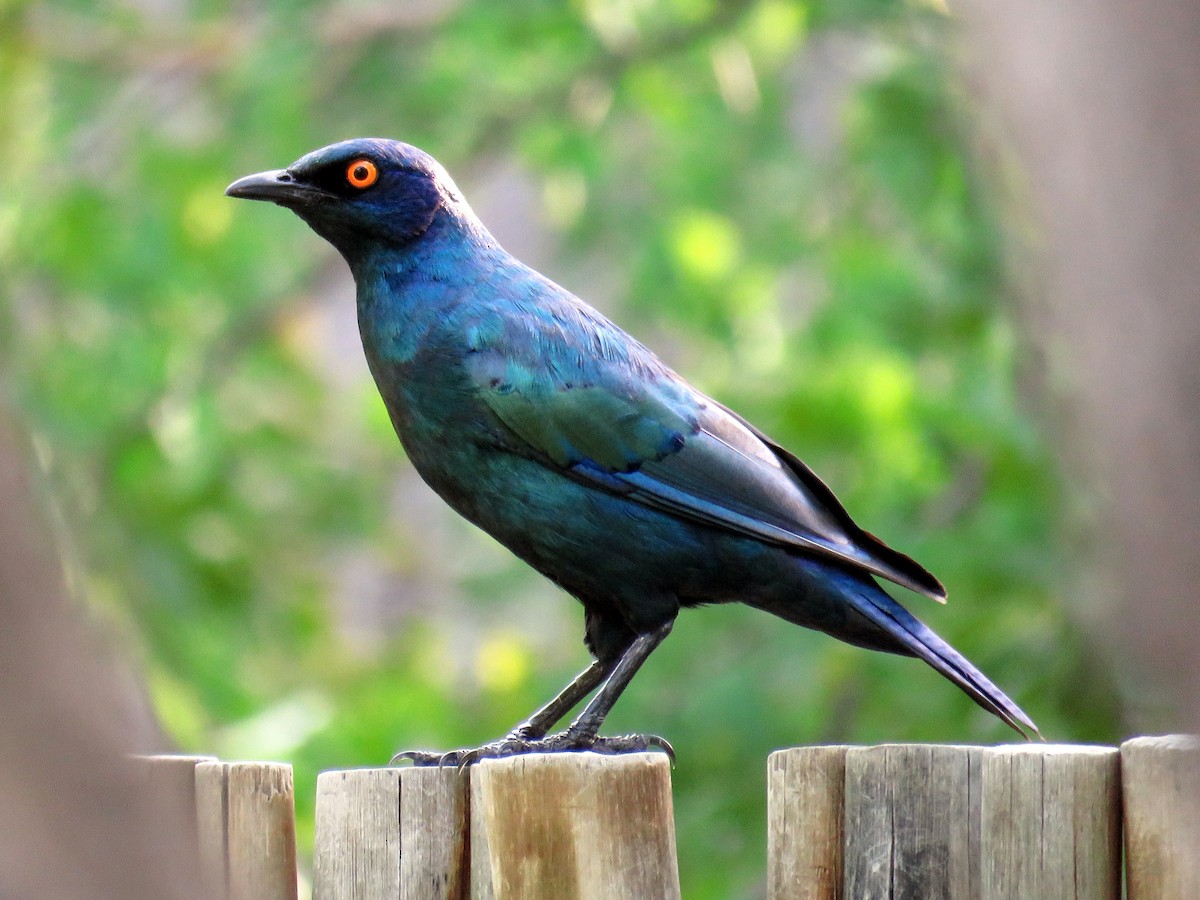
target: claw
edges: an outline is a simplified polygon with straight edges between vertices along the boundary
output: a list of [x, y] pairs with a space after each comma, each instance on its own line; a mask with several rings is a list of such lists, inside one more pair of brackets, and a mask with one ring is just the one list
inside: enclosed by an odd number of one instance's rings
[[667, 755], [673, 769], [677, 762], [676, 754], [672, 745], [665, 738], [655, 735], [648, 735], [648, 747], [653, 746], [657, 747]]
[[389, 760], [389, 765], [397, 765], [401, 762], [408, 761], [415, 767], [441, 765], [446, 754], [429, 751], [410, 750], [398, 752]]
[[458, 755], [457, 764], [457, 768], [460, 773], [468, 767], [480, 759], [480, 754], [483, 749], [483, 747], [465, 751]]

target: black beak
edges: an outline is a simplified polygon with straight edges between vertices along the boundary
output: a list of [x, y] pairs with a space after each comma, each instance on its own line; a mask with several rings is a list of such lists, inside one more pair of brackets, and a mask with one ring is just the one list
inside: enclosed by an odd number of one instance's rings
[[273, 170], [246, 176], [235, 181], [226, 188], [225, 195], [232, 197], [246, 199], [271, 201], [286, 207], [293, 208], [305, 205], [325, 196], [325, 192], [313, 186], [296, 181], [287, 170]]

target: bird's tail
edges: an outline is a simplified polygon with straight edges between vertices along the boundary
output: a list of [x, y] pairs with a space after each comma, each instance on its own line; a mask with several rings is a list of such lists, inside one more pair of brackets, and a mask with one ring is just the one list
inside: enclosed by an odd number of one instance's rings
[[838, 627], [825, 627], [828, 621], [819, 623], [794, 619], [789, 610], [772, 605], [768, 611], [808, 626], [821, 628], [836, 637], [861, 646], [920, 658], [956, 685], [982, 707], [995, 715], [1027, 739], [1041, 736], [1035, 724], [1009, 697], [962, 655], [897, 602], [869, 577], [844, 571], [827, 573], [827, 584], [837, 584], [838, 599], [867, 621], [855, 621], [853, 614], [841, 620]]

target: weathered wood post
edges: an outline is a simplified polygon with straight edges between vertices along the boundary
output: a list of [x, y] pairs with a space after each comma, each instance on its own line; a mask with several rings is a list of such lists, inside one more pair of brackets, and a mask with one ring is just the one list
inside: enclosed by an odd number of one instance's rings
[[[1116, 748], [1031, 744], [993, 747], [926, 745], [794, 748], [771, 755], [768, 788], [768, 889], [770, 900], [801, 898], [982, 898], [988, 900], [1017, 897], [1117, 900], [1120, 895], [1121, 797]], [[1170, 852], [1176, 869], [1186, 857], [1182, 844]], [[1177, 896], [1200, 897], [1195, 890]]]
[[972, 774], [978, 772], [981, 749], [973, 747], [901, 744], [851, 748], [846, 757], [845, 790], [844, 895], [848, 898], [956, 898], [978, 896], [979, 796], [972, 789]]
[[397, 900], [400, 896], [400, 770], [395, 767], [323, 772], [318, 775], [316, 790], [313, 871], [313, 900], [386, 900]]
[[767, 813], [768, 819], [768, 897], [772, 900], [835, 900], [842, 895], [843, 822], [846, 746], [814, 746], [785, 749], [772, 753], [768, 759]]
[[195, 766], [197, 824], [201, 859], [206, 877], [206, 896], [231, 900], [296, 900], [298, 891], [296, 861], [293, 776], [291, 765], [276, 763], [239, 762], [203, 762]]
[[668, 759], [663, 754], [637, 754], [616, 757], [585, 753], [561, 753], [482, 761], [462, 773], [453, 767], [365, 769], [322, 773], [318, 778], [314, 864], [314, 900], [539, 900], [613, 900], [630, 897], [668, 900], [679, 897]]
[[471, 828], [477, 839], [472, 842], [472, 897], [506, 900], [622, 900], [629, 898], [671, 900], [680, 896], [668, 757], [657, 752], [612, 756], [583, 752], [529, 755], [481, 762], [473, 767]]
[[470, 772], [448, 768], [409, 768], [402, 771], [400, 804], [401, 826], [401, 897], [405, 900], [467, 900], [470, 886], [469, 851], [470, 846], [468, 805]]
[[1129, 900], [1190, 900], [1200, 897], [1200, 740], [1193, 736], [1174, 735], [1161, 737], [1140, 737], [1126, 741], [1120, 747], [1124, 808], [1127, 894]]
[[469, 894], [468, 846], [468, 774], [453, 767], [386, 768], [323, 772], [317, 782], [313, 898], [319, 900], [465, 900]]
[[993, 748], [984, 757], [982, 776], [982, 897], [986, 900], [1021, 897], [1115, 900], [1121, 896], [1120, 782], [1118, 750], [1108, 747], [1031, 744]]

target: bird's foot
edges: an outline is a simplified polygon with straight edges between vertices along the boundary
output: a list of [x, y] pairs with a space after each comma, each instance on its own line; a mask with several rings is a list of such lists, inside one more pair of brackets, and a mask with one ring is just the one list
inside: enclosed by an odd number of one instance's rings
[[656, 735], [636, 734], [614, 736], [576, 735], [569, 730], [537, 738], [525, 737], [517, 732], [477, 748], [454, 750], [442, 753], [427, 751], [403, 751], [392, 757], [391, 764], [407, 760], [415, 766], [455, 766], [461, 769], [483, 759], [496, 759], [525, 754], [588, 751], [609, 755], [643, 752], [659, 749], [666, 753], [673, 764], [676, 758], [673, 748], [666, 739]]

